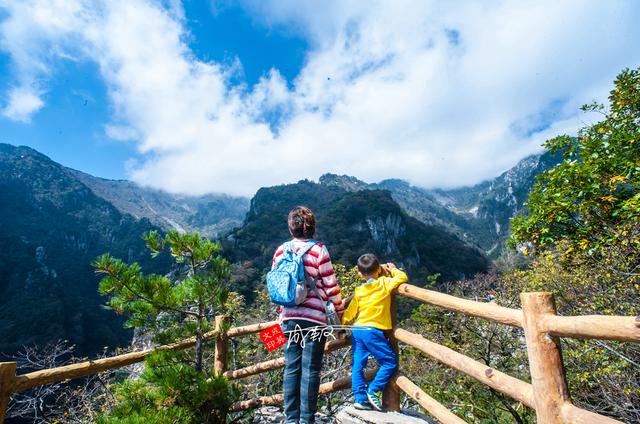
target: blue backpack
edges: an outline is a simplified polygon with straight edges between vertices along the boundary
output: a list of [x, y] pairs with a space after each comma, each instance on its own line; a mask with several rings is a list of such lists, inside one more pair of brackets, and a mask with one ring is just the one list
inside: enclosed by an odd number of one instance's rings
[[273, 269], [267, 273], [267, 287], [272, 302], [281, 305], [289, 307], [301, 304], [307, 298], [307, 290], [305, 278], [305, 272], [302, 259], [303, 255], [317, 243], [317, 241], [310, 241], [296, 253], [293, 241], [284, 244], [284, 251], [282, 256], [278, 261]]

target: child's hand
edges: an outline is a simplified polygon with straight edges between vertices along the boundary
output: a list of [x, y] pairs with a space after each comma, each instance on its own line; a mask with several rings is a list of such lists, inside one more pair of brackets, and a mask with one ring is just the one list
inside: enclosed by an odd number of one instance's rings
[[381, 275], [389, 277], [393, 274], [391, 274], [392, 269], [396, 269], [396, 266], [392, 263], [385, 263], [387, 264], [383, 264], [380, 266], [382, 271], [381, 274]]

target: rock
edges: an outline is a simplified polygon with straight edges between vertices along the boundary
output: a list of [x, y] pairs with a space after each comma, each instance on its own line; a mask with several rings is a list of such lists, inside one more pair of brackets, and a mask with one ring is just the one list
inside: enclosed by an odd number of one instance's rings
[[[316, 414], [315, 424], [435, 424], [436, 422], [412, 410], [402, 410], [402, 412], [391, 412], [383, 413], [375, 411], [359, 411], [349, 404], [346, 406], [341, 406], [334, 415], [327, 415], [320, 412]], [[255, 410], [254, 413], [252, 424], [285, 424], [285, 417], [281, 406], [265, 406]]]
[[356, 410], [353, 406], [348, 406], [340, 411], [335, 417], [335, 424], [435, 424], [430, 419], [414, 411], [406, 410], [399, 412], [385, 412]]
[[[266, 406], [255, 410], [253, 421], [253, 424], [266, 424], [285, 423], [285, 417], [281, 407], [273, 406]], [[336, 421], [334, 417], [325, 415], [317, 412], [315, 422], [317, 424], [334, 424]]]

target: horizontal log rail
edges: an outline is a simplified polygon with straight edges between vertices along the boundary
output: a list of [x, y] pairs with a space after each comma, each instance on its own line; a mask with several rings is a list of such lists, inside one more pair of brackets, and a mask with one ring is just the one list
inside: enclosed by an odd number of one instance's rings
[[[163, 351], [182, 350], [195, 346], [195, 338], [192, 337], [183, 341], [140, 351], [132, 352], [111, 357], [91, 360], [59, 367], [36, 371], [25, 374], [15, 376], [10, 387], [11, 392], [19, 392], [31, 388], [52, 383], [75, 379], [97, 374], [108, 370], [120, 368], [143, 361], [145, 358], [155, 352]], [[210, 332], [205, 334], [204, 338], [207, 342], [216, 336], [216, 332]]]
[[236, 327], [229, 329], [226, 334], [228, 338], [232, 338], [256, 333], [261, 331], [274, 325], [278, 323], [278, 321], [271, 321], [267, 322], [247, 325], [246, 326]]
[[[543, 317], [541, 325], [543, 330], [555, 336], [562, 337], [640, 342], [640, 316], [616, 316], [598, 315], [576, 316], [559, 316], [554, 314]], [[522, 310], [499, 306], [491, 302], [481, 302], [464, 299], [407, 284], [403, 284], [397, 288], [397, 293], [406, 297], [456, 312], [516, 327], [523, 328], [522, 315]]]
[[401, 329], [395, 329], [394, 334], [396, 340], [420, 350], [447, 366], [469, 375], [484, 384], [519, 401], [532, 408], [535, 408], [531, 384], [525, 382], [494, 369], [484, 364], [451, 349], [428, 340], [420, 335]]
[[397, 293], [403, 296], [467, 315], [477, 317], [496, 322], [516, 327], [522, 327], [522, 311], [515, 309], [499, 306], [494, 303], [480, 302], [464, 299], [434, 291], [421, 288], [408, 284], [402, 284], [397, 288]]
[[395, 378], [395, 382], [402, 391], [403, 391], [427, 411], [434, 417], [444, 424], [464, 424], [466, 422], [453, 413], [443, 405], [431, 397], [405, 376], [400, 375]]
[[261, 362], [241, 369], [225, 371], [223, 374], [226, 378], [230, 380], [234, 380], [239, 379], [258, 374], [282, 368], [285, 366], [285, 357], [280, 357], [278, 358]]
[[[422, 336], [397, 327], [392, 333], [395, 340], [424, 352], [443, 364], [459, 371], [535, 410], [539, 423], [611, 424], [620, 422], [580, 408], [571, 403], [565, 379], [558, 337], [587, 338], [636, 342], [640, 341], [640, 317], [606, 316], [557, 316], [552, 294], [546, 293], [523, 293], [521, 297], [523, 309], [506, 308], [493, 303], [468, 300], [403, 283], [397, 290], [397, 294], [462, 314], [524, 329], [528, 353], [532, 384], [525, 382], [488, 366], [451, 349], [428, 340]], [[130, 353], [17, 375], [15, 362], [0, 363], [0, 424], [4, 421], [8, 399], [11, 394], [41, 385], [84, 377], [142, 361], [156, 351], [188, 349], [196, 345], [193, 337], [176, 343]], [[274, 321], [234, 327], [224, 331], [222, 317], [216, 317], [216, 330], [205, 334], [205, 341], [215, 340], [214, 372], [231, 380], [237, 380], [284, 367], [284, 358], [280, 357], [234, 370], [226, 370], [228, 339], [257, 333], [276, 324]], [[460, 424], [462, 420], [418, 387], [406, 376], [400, 375], [394, 378], [392, 391], [402, 390], [441, 422]], [[231, 409], [238, 411], [269, 405], [277, 405], [283, 403], [283, 394], [277, 394], [236, 402]], [[350, 375], [320, 385], [320, 394], [326, 394], [349, 388], [351, 384]], [[328, 352], [348, 346], [350, 342], [347, 337], [329, 341], [324, 350]], [[368, 370], [365, 375], [370, 378], [376, 371]]]
[[[241, 369], [225, 371], [223, 374], [227, 379], [234, 380], [239, 379], [277, 369], [285, 367], [285, 357], [280, 357], [278, 358], [258, 363]], [[349, 346], [350, 342], [350, 338], [337, 338], [326, 343], [325, 348], [325, 352], [330, 352]]]
[[[13, 381], [8, 387], [9, 391], [13, 393], [23, 391], [35, 387], [47, 384], [85, 377], [113, 369], [121, 368], [142, 361], [151, 354], [155, 352], [169, 350], [181, 350], [193, 347], [197, 341], [192, 337], [176, 343], [124, 354], [57, 367], [14, 376]], [[278, 321], [273, 321], [232, 328], [227, 331], [227, 337], [236, 337], [256, 333], [276, 324]], [[212, 331], [204, 334], [204, 341], [210, 341], [216, 337], [217, 331]]]
[[574, 424], [625, 424], [620, 421], [580, 408], [570, 403], [565, 403], [560, 408], [560, 417], [562, 422]]
[[592, 315], [586, 316], [562, 316], [553, 315], [542, 318], [540, 325], [543, 330], [555, 336], [585, 339], [598, 339], [622, 341], [640, 342], [640, 316], [633, 317], [617, 316]]
[[[234, 403], [231, 408], [232, 411], [237, 411], [256, 408], [264, 406], [269, 406], [278, 405], [283, 403], [283, 393], [274, 395], [261, 397]], [[319, 395], [323, 395], [350, 388], [351, 386], [351, 374], [326, 383], [321, 384], [319, 388]], [[366, 380], [371, 380], [378, 369], [369, 369], [364, 372], [364, 376]]]

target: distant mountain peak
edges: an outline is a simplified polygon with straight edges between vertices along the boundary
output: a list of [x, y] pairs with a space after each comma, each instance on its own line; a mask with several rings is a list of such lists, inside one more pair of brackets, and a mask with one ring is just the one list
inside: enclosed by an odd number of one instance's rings
[[181, 232], [188, 231], [196, 231], [204, 236], [213, 238], [229, 231], [233, 228], [241, 224], [249, 207], [249, 199], [222, 194], [211, 194], [199, 196], [192, 196], [170, 193], [156, 189], [144, 187], [127, 180], [112, 180], [95, 177], [79, 171], [68, 169], [68, 172], [92, 190], [95, 194], [109, 202], [122, 212], [132, 215], [138, 219], [145, 218], [165, 230], [173, 229]]
[[0, 154], [15, 156], [28, 156], [51, 162], [53, 162], [49, 157], [42, 153], [30, 147], [22, 145], [17, 146], [10, 144], [4, 143], [0, 143]]
[[369, 187], [369, 184], [355, 177], [346, 175], [339, 175], [331, 173], [326, 173], [319, 178], [319, 184], [327, 186], [336, 186], [348, 191], [356, 191], [370, 188]]
[[376, 186], [382, 189], [407, 189], [413, 187], [408, 181], [401, 179], [386, 179], [379, 182]]

